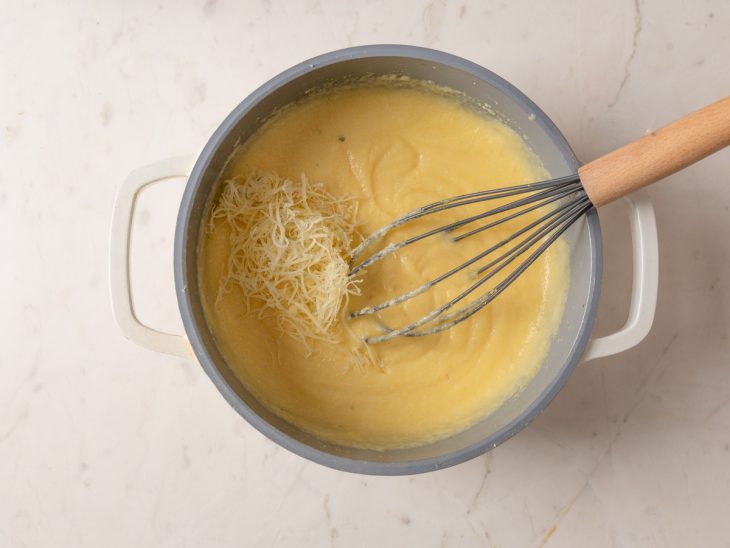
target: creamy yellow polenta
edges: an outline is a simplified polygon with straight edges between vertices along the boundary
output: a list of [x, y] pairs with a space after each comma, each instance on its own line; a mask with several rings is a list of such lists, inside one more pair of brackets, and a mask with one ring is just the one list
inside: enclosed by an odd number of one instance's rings
[[[217, 298], [230, 250], [228, 227], [216, 222], [215, 230], [207, 231], [201, 243], [201, 287], [207, 319], [223, 355], [242, 382], [267, 408], [299, 427], [327, 441], [350, 446], [383, 449], [419, 445], [463, 430], [519, 391], [540, 367], [562, 315], [568, 279], [567, 248], [559, 241], [501, 296], [466, 322], [442, 333], [425, 337], [401, 338], [371, 347], [379, 367], [356, 367], [351, 356], [360, 343], [337, 324], [341, 343], [315, 341], [311, 355], [299, 342], [277, 331], [273, 323], [245, 310], [245, 299], [237, 287]], [[333, 195], [353, 197], [358, 203], [357, 222], [365, 235], [409, 210], [444, 197], [543, 179], [548, 173], [515, 131], [456, 97], [430, 90], [427, 85], [385, 85], [381, 82], [318, 93], [282, 110], [237, 149], [221, 177], [244, 175], [254, 170], [274, 172], [285, 178], [298, 179], [303, 172], [311, 181], [322, 182]], [[350, 301], [350, 310], [379, 302], [413, 288], [469, 258], [536, 217], [528, 215], [456, 244], [440, 235], [368, 270], [363, 276], [362, 295]], [[382, 315], [388, 325], [402, 325], [457, 294], [473, 281], [470, 270], [433, 289], [427, 294]], [[486, 208], [482, 205], [468, 209], [458, 208], [404, 229], [394, 236], [404, 237]], [[350, 325], [359, 335], [377, 333], [377, 323], [366, 319]]]

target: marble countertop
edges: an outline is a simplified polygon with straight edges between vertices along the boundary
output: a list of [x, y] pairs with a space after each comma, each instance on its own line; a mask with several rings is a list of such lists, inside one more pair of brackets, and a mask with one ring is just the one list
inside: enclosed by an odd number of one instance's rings
[[[650, 0], [529, 2], [465, 1], [204, 1], [52, 2], [6, 2], [0, 22], [0, 240], [5, 258], [0, 267], [0, 547], [197, 546], [355, 547], [520, 546], [730, 546], [730, 269], [730, 150], [720, 153], [650, 189], [659, 225], [661, 273], [656, 322], [648, 338], [632, 351], [580, 366], [546, 412], [516, 437], [486, 455], [450, 469], [419, 476], [388, 478], [359, 476], [326, 469], [278, 448], [239, 418], [196, 364], [138, 348], [120, 335], [110, 312], [106, 266], [111, 208], [118, 185], [132, 169], [171, 155], [197, 152], [225, 115], [256, 86], [285, 68], [310, 56], [350, 45], [390, 42], [424, 45], [464, 56], [497, 72], [533, 98], [557, 123], [582, 159], [590, 159], [728, 93], [730, 89], [730, 4], [725, 1]], [[182, 183], [155, 186], [142, 196], [134, 231], [133, 276], [141, 318], [164, 329], [181, 330], [171, 277], [172, 234]], [[627, 222], [619, 205], [601, 212], [606, 244], [605, 286], [596, 333], [606, 333], [624, 322], [631, 274]]]

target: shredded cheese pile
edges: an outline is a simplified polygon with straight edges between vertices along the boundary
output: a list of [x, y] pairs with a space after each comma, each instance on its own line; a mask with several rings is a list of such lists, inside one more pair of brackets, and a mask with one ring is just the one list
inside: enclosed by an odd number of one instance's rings
[[275, 174], [266, 172], [253, 172], [245, 177], [239, 176], [225, 181], [220, 197], [211, 214], [211, 230], [217, 220], [224, 220], [230, 229], [230, 253], [226, 273], [218, 293], [229, 291], [234, 283], [240, 287], [245, 297], [248, 312], [255, 311], [261, 318], [274, 317], [279, 331], [297, 339], [311, 352], [311, 341], [320, 340], [339, 343], [338, 331], [332, 328], [345, 310], [350, 295], [359, 294], [357, 284], [348, 275], [349, 266], [346, 259], [352, 247], [355, 234], [355, 202], [336, 197], [327, 192], [321, 184], [309, 182], [303, 174], [297, 181], [282, 178]]

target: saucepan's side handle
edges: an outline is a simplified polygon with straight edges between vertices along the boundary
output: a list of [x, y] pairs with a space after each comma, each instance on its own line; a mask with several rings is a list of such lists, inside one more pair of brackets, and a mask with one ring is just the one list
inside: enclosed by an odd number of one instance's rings
[[583, 357], [584, 361], [613, 355], [629, 349], [640, 343], [649, 333], [655, 314], [658, 286], [658, 237], [654, 209], [646, 193], [640, 191], [624, 198], [629, 203], [633, 254], [633, 284], [629, 316], [624, 326], [615, 333], [591, 340]]
[[176, 177], [188, 177], [194, 162], [194, 158], [186, 156], [170, 158], [136, 170], [130, 174], [122, 185], [116, 197], [113, 212], [110, 237], [109, 276], [112, 305], [114, 316], [122, 332], [126, 337], [139, 345], [156, 351], [188, 358], [192, 356], [190, 344], [185, 336], [167, 333], [154, 329], [140, 322], [135, 313], [130, 284], [130, 270], [129, 266], [131, 229], [136, 200], [140, 191], [146, 186], [164, 179]]

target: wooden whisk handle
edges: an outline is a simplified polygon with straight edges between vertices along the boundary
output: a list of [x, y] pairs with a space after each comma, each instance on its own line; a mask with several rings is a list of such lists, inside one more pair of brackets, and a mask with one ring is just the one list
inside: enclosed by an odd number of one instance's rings
[[596, 207], [603, 205], [659, 180], [690, 165], [730, 144], [730, 96], [683, 117], [670, 124], [650, 133], [583, 166], [577, 171], [588, 196]]

